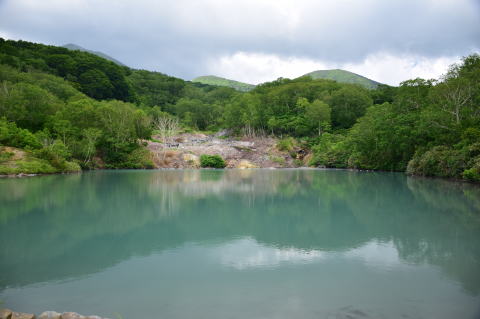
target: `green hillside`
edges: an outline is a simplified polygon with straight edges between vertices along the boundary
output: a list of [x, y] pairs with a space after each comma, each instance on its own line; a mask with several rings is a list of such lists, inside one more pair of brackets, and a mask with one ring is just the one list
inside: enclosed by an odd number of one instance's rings
[[308, 73], [303, 76], [309, 76], [315, 79], [328, 79], [343, 83], [347, 83], [358, 84], [370, 89], [376, 88], [380, 83], [359, 75], [352, 72], [347, 71], [339, 69], [334, 69], [330, 70], [320, 70]]
[[79, 51], [91, 53], [103, 58], [104, 58], [117, 64], [117, 65], [124, 66], [125, 66], [125, 64], [106, 54], [98, 51], [94, 51], [86, 49], [78, 45], [74, 44], [65, 44], [67, 45], [63, 45], [63, 47], [72, 50], [79, 50]]
[[220, 77], [209, 75], [211, 76], [201, 76], [196, 78], [191, 81], [210, 85], [223, 86], [233, 88], [239, 91], [246, 92], [251, 91], [254, 87], [255, 89], [255, 85], [245, 83], [227, 79]]

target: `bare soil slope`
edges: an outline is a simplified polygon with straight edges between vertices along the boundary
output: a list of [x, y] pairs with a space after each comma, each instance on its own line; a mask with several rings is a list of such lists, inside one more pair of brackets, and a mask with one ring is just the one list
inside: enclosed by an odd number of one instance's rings
[[[219, 135], [207, 135], [198, 133], [196, 134], [182, 134], [172, 137], [166, 144], [151, 141], [147, 141], [149, 150], [153, 153], [154, 161], [157, 167], [162, 168], [194, 168], [199, 167], [199, 158], [201, 154], [216, 155], [220, 155], [226, 162], [228, 168], [274, 168], [297, 167], [300, 161], [295, 161], [295, 159], [303, 160], [301, 152], [293, 157], [290, 153], [279, 151], [276, 147], [277, 139], [269, 137], [263, 137], [234, 139]], [[154, 139], [160, 139], [157, 135]]]

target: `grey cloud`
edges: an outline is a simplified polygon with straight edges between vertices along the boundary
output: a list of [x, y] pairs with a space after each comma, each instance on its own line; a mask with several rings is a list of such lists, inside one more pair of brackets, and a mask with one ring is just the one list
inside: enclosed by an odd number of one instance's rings
[[14, 38], [59, 45], [67, 43], [75, 43], [87, 48], [104, 52], [133, 67], [155, 70], [188, 79], [208, 72], [206, 60], [241, 51], [301, 57], [334, 63], [354, 63], [362, 60], [371, 53], [384, 52], [395, 55], [410, 54], [434, 58], [444, 56], [466, 55], [480, 47], [480, 7], [476, 0], [422, 0], [385, 1], [381, 0], [351, 1], [321, 1], [257, 0], [231, 1], [198, 0], [156, 1], [138, 0], [134, 2], [124, 0], [110, 1], [78, 0], [65, 1], [59, 0], [0, 0], [0, 33], [7, 34]]

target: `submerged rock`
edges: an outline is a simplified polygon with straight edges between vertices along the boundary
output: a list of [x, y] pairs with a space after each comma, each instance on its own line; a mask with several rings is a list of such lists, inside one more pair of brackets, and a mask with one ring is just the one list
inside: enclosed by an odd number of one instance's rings
[[38, 319], [61, 319], [61, 314], [57, 312], [53, 311], [46, 311], [41, 314], [40, 315]]
[[12, 315], [11, 319], [35, 319], [36, 316], [34, 314], [22, 313], [17, 312], [13, 312]]
[[0, 312], [0, 319], [11, 319], [12, 313], [12, 311], [8, 309], [1, 309]]

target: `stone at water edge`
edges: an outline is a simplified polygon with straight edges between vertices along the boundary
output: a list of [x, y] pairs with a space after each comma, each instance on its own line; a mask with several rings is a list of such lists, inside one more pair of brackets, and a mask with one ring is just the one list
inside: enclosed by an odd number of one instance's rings
[[61, 314], [57, 312], [53, 311], [45, 311], [37, 318], [40, 319], [61, 319]]
[[242, 169], [246, 169], [257, 168], [259, 167], [247, 160], [241, 160], [236, 166], [236, 168]]
[[61, 319], [84, 319], [85, 317], [77, 313], [73, 312], [65, 312], [61, 314]]
[[191, 163], [193, 166], [198, 167], [200, 166], [200, 160], [198, 156], [191, 154], [190, 154], [186, 153], [188, 154], [183, 154], [183, 160], [188, 163]]
[[101, 317], [93, 315], [94, 316], [87, 316], [83, 319], [103, 319]]
[[12, 315], [11, 319], [34, 319], [37, 317], [33, 314], [23, 313], [13, 312]]
[[0, 319], [11, 319], [12, 313], [12, 311], [8, 309], [1, 309], [0, 312]]

